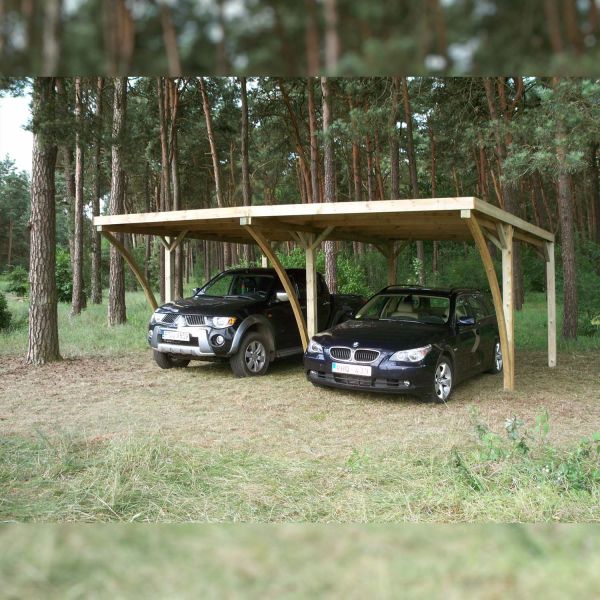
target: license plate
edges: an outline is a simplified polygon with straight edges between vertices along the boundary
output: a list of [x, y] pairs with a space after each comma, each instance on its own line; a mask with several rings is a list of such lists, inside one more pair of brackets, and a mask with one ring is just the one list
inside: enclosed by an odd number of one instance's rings
[[334, 363], [332, 365], [332, 372], [335, 373], [350, 375], [355, 375], [368, 377], [372, 377], [372, 367], [368, 366], [346, 364]]
[[162, 330], [162, 340], [180, 341], [189, 342], [191, 338], [189, 332], [180, 331], [176, 330]]

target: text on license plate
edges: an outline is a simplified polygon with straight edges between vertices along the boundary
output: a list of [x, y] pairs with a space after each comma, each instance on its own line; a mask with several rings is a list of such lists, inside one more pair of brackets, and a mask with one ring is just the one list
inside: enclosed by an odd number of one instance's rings
[[372, 367], [368, 366], [346, 364], [334, 363], [332, 365], [332, 372], [342, 374], [363, 376], [370, 377], [372, 374]]
[[162, 339], [165, 340], [179, 341], [183, 341], [190, 342], [190, 334], [189, 332], [174, 330], [173, 331], [167, 330], [162, 330]]

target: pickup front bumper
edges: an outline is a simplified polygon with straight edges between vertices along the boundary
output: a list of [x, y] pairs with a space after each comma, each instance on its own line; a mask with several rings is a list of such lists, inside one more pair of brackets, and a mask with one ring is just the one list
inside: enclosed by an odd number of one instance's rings
[[[194, 358], [227, 357], [234, 353], [233, 348], [234, 332], [229, 329], [221, 330], [214, 329], [208, 326], [192, 326], [169, 328], [156, 324], [148, 330], [148, 341], [151, 347], [157, 351], [163, 353]], [[175, 331], [189, 334], [189, 341], [179, 341], [163, 339], [163, 334], [170, 331]]]

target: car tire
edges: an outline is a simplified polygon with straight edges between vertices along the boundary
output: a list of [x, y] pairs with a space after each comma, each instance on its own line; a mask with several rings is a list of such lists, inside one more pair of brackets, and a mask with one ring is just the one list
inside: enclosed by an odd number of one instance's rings
[[431, 384], [431, 388], [423, 395], [423, 399], [428, 402], [444, 404], [448, 401], [452, 393], [454, 386], [454, 371], [451, 360], [446, 355], [442, 355], [436, 365]]
[[184, 368], [188, 366], [190, 362], [190, 359], [177, 358], [173, 358], [169, 355], [155, 350], [153, 352], [154, 359], [156, 363], [161, 369]]
[[264, 336], [257, 332], [251, 332], [244, 337], [236, 354], [230, 358], [231, 369], [236, 376], [242, 378], [260, 376], [265, 375], [269, 367], [270, 361], [270, 354], [268, 348], [268, 344]]
[[503, 368], [503, 359], [501, 347], [500, 342], [496, 340], [494, 347], [492, 359], [492, 363], [491, 368], [486, 372], [493, 374], [498, 374], [502, 372]]

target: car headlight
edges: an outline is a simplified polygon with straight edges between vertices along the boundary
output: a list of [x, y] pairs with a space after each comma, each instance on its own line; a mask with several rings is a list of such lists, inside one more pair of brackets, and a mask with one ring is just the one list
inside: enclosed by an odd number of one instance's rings
[[165, 318], [167, 313], [162, 313], [157, 311], [153, 313], [152, 318], [151, 320], [156, 323], [161, 323], [164, 319]]
[[206, 320], [214, 327], [220, 329], [226, 328], [234, 325], [237, 320], [237, 317], [213, 317]]
[[391, 361], [400, 362], [417, 363], [422, 361], [429, 353], [432, 349], [432, 345], [428, 345], [420, 348], [397, 352], [389, 358]]
[[320, 344], [313, 340], [311, 340], [308, 346], [307, 352], [309, 353], [316, 354], [322, 354], [323, 352], [323, 348]]

